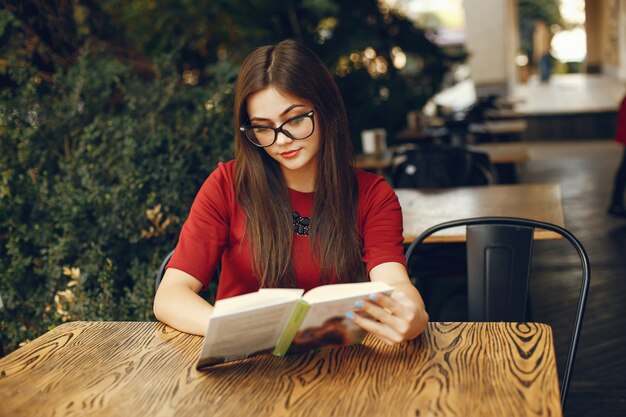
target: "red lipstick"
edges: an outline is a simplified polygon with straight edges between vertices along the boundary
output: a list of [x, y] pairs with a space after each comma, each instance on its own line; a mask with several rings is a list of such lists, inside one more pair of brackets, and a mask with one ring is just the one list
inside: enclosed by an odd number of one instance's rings
[[300, 150], [301, 149], [296, 149], [294, 150], [283, 152], [280, 154], [281, 156], [288, 159], [293, 158], [297, 156]]

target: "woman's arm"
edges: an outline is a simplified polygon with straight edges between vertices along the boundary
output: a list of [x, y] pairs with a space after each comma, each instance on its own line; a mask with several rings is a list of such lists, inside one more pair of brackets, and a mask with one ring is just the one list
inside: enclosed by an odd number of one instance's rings
[[418, 291], [411, 283], [405, 266], [397, 262], [388, 262], [375, 266], [370, 272], [370, 281], [383, 281], [395, 288], [391, 296], [379, 294], [372, 300], [364, 302], [362, 306], [355, 309], [356, 314], [352, 315], [355, 323], [388, 344], [398, 343], [415, 338], [424, 331], [429, 319], [422, 299]]
[[208, 326], [208, 320], [214, 308], [198, 294], [202, 288], [202, 284], [190, 274], [174, 268], [168, 268], [158, 288], [154, 301], [153, 310], [157, 319], [181, 331], [198, 335], [204, 335]]

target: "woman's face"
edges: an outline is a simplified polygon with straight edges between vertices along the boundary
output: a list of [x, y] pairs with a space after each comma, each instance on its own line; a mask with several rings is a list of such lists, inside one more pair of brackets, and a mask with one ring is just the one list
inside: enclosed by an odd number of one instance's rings
[[[317, 157], [320, 145], [319, 124], [315, 114], [315, 128], [312, 134], [305, 139], [295, 140], [287, 136], [283, 132], [279, 132], [274, 143], [270, 146], [263, 148], [266, 153], [279, 163], [288, 185], [294, 180], [307, 178], [314, 181], [317, 167]], [[247, 101], [247, 111], [251, 124], [278, 127], [290, 119], [315, 109], [310, 102], [285, 92], [279, 91], [270, 85], [248, 96]], [[285, 130], [290, 130], [289, 124], [284, 126]], [[293, 124], [301, 122], [298, 120]]]

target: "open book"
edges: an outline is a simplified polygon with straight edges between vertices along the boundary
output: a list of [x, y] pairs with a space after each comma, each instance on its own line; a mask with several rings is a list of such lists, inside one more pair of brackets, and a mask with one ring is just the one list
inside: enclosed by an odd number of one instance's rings
[[304, 291], [300, 289], [287, 289], [273, 288], [217, 301], [208, 326], [197, 366], [198, 370], [214, 365], [244, 358], [252, 355], [271, 352], [277, 356], [329, 346], [342, 346], [361, 342], [367, 333], [345, 317], [346, 312], [353, 311], [356, 300], [365, 300], [372, 294], [390, 294], [394, 288], [383, 282], [362, 282], [356, 283], [325, 285], [315, 288], [303, 295]]

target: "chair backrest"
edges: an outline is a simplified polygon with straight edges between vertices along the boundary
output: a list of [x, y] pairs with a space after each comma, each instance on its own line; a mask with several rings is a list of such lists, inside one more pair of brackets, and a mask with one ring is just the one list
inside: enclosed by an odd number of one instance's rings
[[164, 275], [166, 267], [174, 253], [174, 250], [171, 250], [165, 257], [160, 265], [155, 278], [155, 291], [159, 286], [162, 279]]
[[404, 161], [394, 168], [392, 176], [394, 188], [440, 188], [491, 184], [495, 182], [495, 170], [487, 154], [479, 152], [474, 152], [462, 147], [438, 145], [419, 147], [406, 152]]
[[454, 227], [466, 227], [467, 235], [466, 249], [467, 253], [468, 305], [468, 316], [470, 321], [507, 321], [522, 322], [526, 320], [526, 310], [534, 230], [537, 228], [557, 233], [571, 243], [580, 257], [582, 273], [582, 279], [577, 309], [574, 320], [574, 325], [561, 387], [561, 401], [564, 408], [574, 363], [588, 294], [590, 278], [590, 265], [585, 249], [575, 236], [562, 227], [549, 223], [526, 219], [503, 217], [484, 217], [456, 220], [433, 226], [418, 236], [407, 249], [406, 254], [407, 265], [411, 264], [411, 259], [425, 239], [442, 230]]
[[[163, 278], [167, 266], [174, 253], [174, 249], [165, 256], [157, 271], [155, 275], [155, 293], [158, 288]], [[210, 289], [203, 292], [208, 293], [203, 297], [210, 302], [214, 302], [215, 292]], [[221, 269], [221, 263], [218, 263], [217, 267], [214, 274], [214, 282], [218, 282]]]

